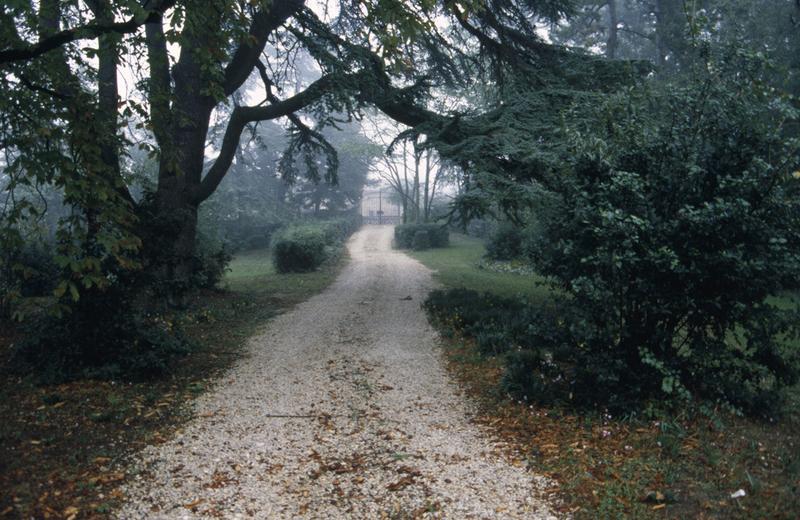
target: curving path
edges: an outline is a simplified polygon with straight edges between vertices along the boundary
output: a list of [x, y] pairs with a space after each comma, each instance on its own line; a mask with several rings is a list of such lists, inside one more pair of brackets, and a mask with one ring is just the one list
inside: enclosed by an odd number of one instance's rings
[[553, 515], [539, 493], [546, 481], [506, 462], [480, 428], [470, 422], [470, 405], [449, 380], [436, 347], [436, 338], [419, 305], [433, 284], [429, 270], [403, 253], [391, 249], [392, 227], [363, 228], [348, 243], [351, 260], [332, 287], [271, 322], [265, 333], [250, 340], [249, 355], [240, 361], [216, 388], [196, 402], [197, 417], [172, 441], [143, 450], [136, 463], [138, 473], [124, 491], [129, 500], [117, 514], [119, 518], [381, 518], [549, 518]]

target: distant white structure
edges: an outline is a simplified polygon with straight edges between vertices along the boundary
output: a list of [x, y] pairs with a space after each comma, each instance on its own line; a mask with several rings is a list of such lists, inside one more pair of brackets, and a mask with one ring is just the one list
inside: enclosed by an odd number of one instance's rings
[[390, 201], [388, 196], [390, 192], [386, 189], [379, 189], [375, 190], [365, 190], [362, 195], [361, 206], [362, 223], [367, 224], [398, 224], [402, 223], [402, 208], [397, 204]]

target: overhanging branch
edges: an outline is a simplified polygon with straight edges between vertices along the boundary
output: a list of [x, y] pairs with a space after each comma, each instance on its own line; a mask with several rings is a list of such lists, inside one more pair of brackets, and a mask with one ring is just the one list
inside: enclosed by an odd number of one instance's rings
[[271, 2], [268, 10], [260, 11], [254, 15], [248, 34], [248, 38], [238, 46], [225, 70], [224, 89], [226, 95], [230, 95], [238, 89], [248, 78], [265, 46], [268, 36], [294, 14], [300, 11], [304, 4], [305, 0], [286, 0], [278, 2]]
[[238, 147], [241, 134], [247, 124], [251, 122], [271, 120], [291, 115], [320, 99], [327, 93], [334, 79], [333, 75], [324, 76], [313, 83], [305, 90], [285, 100], [265, 106], [239, 106], [234, 109], [225, 132], [219, 155], [202, 181], [194, 198], [196, 204], [205, 200], [213, 193], [228, 171]]
[[0, 50], [0, 65], [32, 59], [62, 46], [73, 41], [85, 39], [94, 39], [104, 34], [113, 33], [125, 34], [134, 32], [143, 25], [152, 21], [159, 20], [163, 12], [175, 4], [175, 0], [161, 0], [155, 6], [141, 15], [132, 17], [124, 22], [104, 23], [91, 22], [85, 25], [61, 31], [41, 39], [35, 44], [19, 47], [11, 47]]

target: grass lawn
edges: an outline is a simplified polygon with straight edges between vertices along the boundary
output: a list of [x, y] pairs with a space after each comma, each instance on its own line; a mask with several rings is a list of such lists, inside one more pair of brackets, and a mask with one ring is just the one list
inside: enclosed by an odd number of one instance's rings
[[[3, 375], [0, 385], [0, 495], [0, 518], [92, 518], [108, 516], [123, 497], [118, 487], [131, 475], [125, 474], [123, 461], [127, 455], [147, 445], [165, 442], [190, 416], [188, 402], [217, 383], [224, 370], [241, 357], [246, 340], [264, 326], [269, 318], [321, 291], [334, 280], [343, 262], [342, 258], [335, 259], [316, 272], [301, 274], [277, 274], [272, 268], [270, 250], [260, 250], [238, 255], [233, 261], [220, 289], [195, 293], [187, 310], [170, 317], [198, 342], [199, 348], [178, 363], [167, 378], [141, 382], [78, 381], [61, 385], [39, 386], [29, 378]], [[0, 330], [0, 345], [6, 361], [9, 345], [20, 337], [13, 330]]]
[[305, 300], [309, 296], [317, 293], [328, 286], [337, 273], [341, 258], [335, 258], [319, 270], [307, 273], [278, 273], [273, 266], [270, 250], [257, 250], [250, 252], [246, 252], [236, 256], [230, 264], [230, 270], [226, 275], [222, 285], [235, 293], [246, 294], [257, 293], [267, 295], [279, 306], [283, 306]]
[[[510, 401], [499, 388], [503, 367], [502, 359], [481, 357], [471, 340], [457, 335], [444, 341], [450, 370], [480, 405], [477, 420], [509, 445], [516, 463], [528, 466], [534, 472], [549, 476], [558, 484], [547, 492], [560, 502], [560, 511], [581, 518], [800, 518], [800, 392], [792, 393], [788, 416], [777, 425], [738, 417], [717, 409], [712, 416], [686, 412], [649, 420], [611, 417], [600, 412], [582, 412], [563, 407], [534, 407]], [[531, 299], [547, 297], [536, 276], [493, 272], [478, 266], [484, 250], [480, 240], [453, 234], [452, 247], [410, 253], [438, 273], [436, 279], [447, 288], [462, 287], [504, 295], [523, 294]], [[789, 305], [788, 296], [774, 299], [779, 306]], [[731, 498], [738, 490], [744, 490], [745, 497]]]
[[523, 296], [533, 301], [548, 297], [550, 290], [542, 285], [543, 281], [542, 277], [495, 271], [478, 267], [485, 251], [483, 242], [479, 239], [460, 234], [451, 234], [450, 238], [451, 246], [444, 248], [409, 252], [409, 254], [436, 272], [435, 279], [448, 288], [462, 287], [482, 292], [486, 291], [505, 296]]

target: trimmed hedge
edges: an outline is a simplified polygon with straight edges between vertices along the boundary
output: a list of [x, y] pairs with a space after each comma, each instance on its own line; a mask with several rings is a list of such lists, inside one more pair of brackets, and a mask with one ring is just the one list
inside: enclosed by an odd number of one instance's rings
[[280, 234], [274, 242], [273, 247], [273, 259], [276, 269], [280, 272], [299, 272], [312, 271], [322, 264], [326, 258], [325, 248], [326, 244], [325, 234], [319, 229], [307, 226], [292, 228]]
[[403, 224], [395, 227], [395, 243], [398, 248], [420, 250], [430, 248], [448, 247], [449, 243], [449, 231], [447, 227], [438, 224], [428, 223], [423, 224]]
[[340, 244], [345, 240], [353, 233], [359, 229], [360, 225], [360, 218], [356, 216], [352, 217], [342, 217], [320, 222], [314, 225], [319, 226], [325, 236], [326, 245], [332, 246]]
[[273, 241], [273, 261], [276, 268], [280, 273], [293, 272], [306, 272], [315, 270], [327, 259], [331, 256], [332, 251], [338, 249], [342, 244], [359, 226], [358, 218], [351, 218], [343, 217], [326, 221], [292, 225], [277, 234]]

